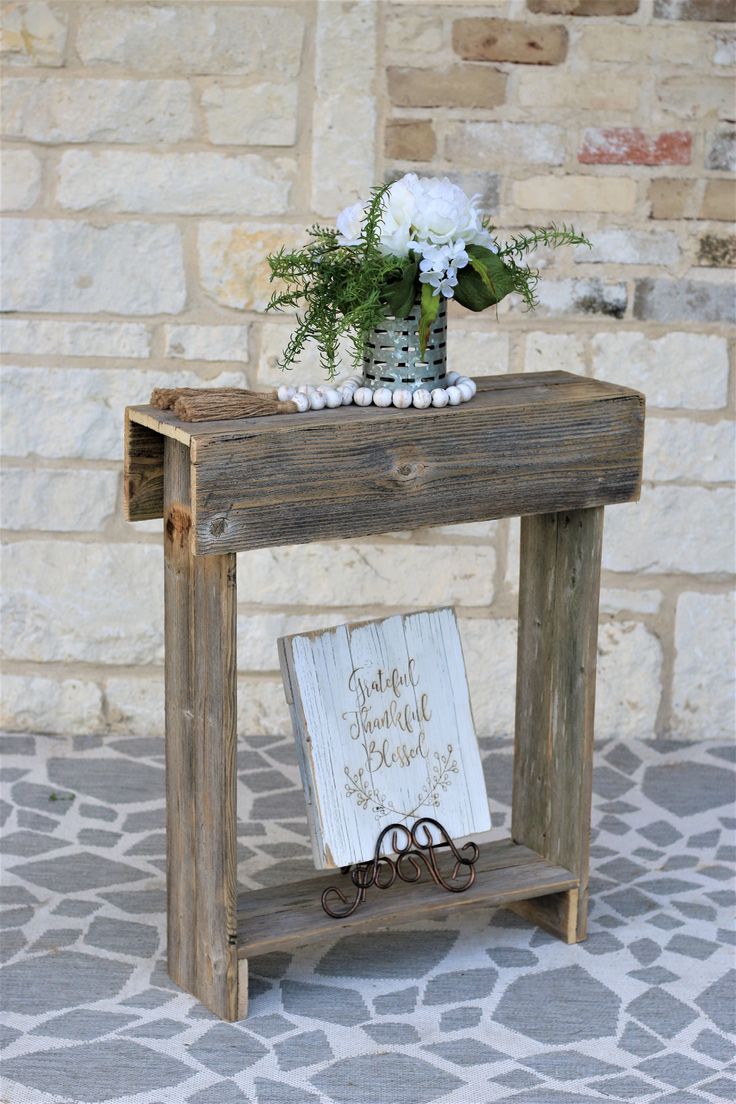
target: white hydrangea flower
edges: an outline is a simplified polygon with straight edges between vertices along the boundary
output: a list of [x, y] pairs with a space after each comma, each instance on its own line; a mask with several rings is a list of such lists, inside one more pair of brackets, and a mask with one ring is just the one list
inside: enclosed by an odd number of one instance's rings
[[[432, 247], [451, 247], [451, 253], [431, 255], [437, 263], [432, 271], [456, 269], [469, 263], [465, 247], [473, 243], [498, 251], [490, 233], [483, 228], [479, 194], [469, 198], [464, 191], [447, 178], [420, 178], [414, 173], [409, 173], [390, 185], [384, 197], [379, 242], [381, 250], [386, 254], [404, 258], [414, 251], [427, 258]], [[356, 245], [360, 237], [360, 223], [366, 204], [359, 202], [341, 212], [337, 220], [340, 245]]]
[[357, 245], [360, 241], [362, 220], [364, 213], [363, 201], [359, 201], [341, 211], [336, 220], [336, 225], [339, 232], [338, 239], [339, 244], [349, 246]]

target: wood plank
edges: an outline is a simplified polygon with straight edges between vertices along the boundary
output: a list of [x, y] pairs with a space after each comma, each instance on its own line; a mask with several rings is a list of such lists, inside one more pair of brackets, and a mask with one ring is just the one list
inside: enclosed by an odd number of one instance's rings
[[382, 532], [624, 502], [639, 496], [643, 426], [641, 405], [636, 397], [616, 396], [601, 400], [513, 409], [473, 408], [455, 428], [443, 412], [414, 411], [415, 417], [397, 423], [398, 433], [369, 419], [350, 423], [348, 435], [336, 424], [302, 422], [289, 433], [260, 434], [239, 441], [236, 449], [230, 440], [198, 438], [195, 443], [195, 540], [198, 554], [370, 535]]
[[323, 912], [319, 898], [326, 887], [350, 882], [336, 871], [296, 883], [241, 893], [238, 899], [238, 956], [249, 957], [275, 950], [291, 950], [294, 946], [330, 938], [338, 934], [382, 927], [415, 919], [419, 910], [422, 916], [478, 906], [491, 907], [505, 906], [515, 901], [573, 889], [578, 881], [568, 870], [546, 861], [526, 847], [503, 840], [481, 845], [476, 884], [463, 894], [451, 894], [431, 882], [409, 885], [399, 882], [389, 889], [369, 891], [365, 902], [349, 917], [343, 920], [332, 919]]
[[236, 807], [235, 556], [226, 555], [198, 558], [192, 552], [189, 449], [174, 439], [165, 440], [164, 499], [165, 626], [168, 966], [171, 978], [224, 1020], [235, 1020], [238, 1015], [238, 973], [236, 951]]
[[161, 518], [163, 514], [164, 477], [164, 438], [159, 431], [143, 424], [131, 416], [131, 408], [127, 408], [125, 419], [124, 478], [124, 508], [127, 521], [138, 521]]
[[181, 423], [169, 412], [132, 407], [130, 419], [190, 441], [194, 466], [194, 530], [197, 555], [327, 539], [358, 537], [394, 530], [592, 506], [633, 500], [639, 496], [643, 434], [643, 396], [624, 388], [563, 373], [479, 378], [479, 393], [472, 402], [450, 409], [428, 411], [345, 407], [338, 410], [210, 423]]
[[[522, 518], [512, 837], [551, 861], [570, 870], [579, 879], [579, 893], [563, 902], [544, 902], [523, 912], [570, 942], [585, 938], [588, 890], [588, 865], [600, 564], [603, 526], [603, 508]], [[572, 918], [564, 912], [574, 910]]]
[[[286, 432], [297, 423], [340, 425], [361, 424], [366, 418], [393, 426], [423, 415], [437, 415], [437, 411], [417, 411], [412, 408], [407, 409], [348, 406], [301, 415], [289, 415], [290, 421], [284, 421], [284, 415], [263, 416], [257, 419], [233, 418], [196, 423], [183, 421], [172, 411], [149, 405], [129, 407], [133, 419], [166, 435], [191, 445], [199, 439], [224, 436], [237, 440], [257, 435], [269, 436], [276, 431]], [[477, 395], [471, 403], [443, 409], [444, 419], [461, 419], [480, 406], [504, 407], [544, 405], [616, 397], [643, 397], [640, 393], [623, 386], [562, 371], [476, 376]]]

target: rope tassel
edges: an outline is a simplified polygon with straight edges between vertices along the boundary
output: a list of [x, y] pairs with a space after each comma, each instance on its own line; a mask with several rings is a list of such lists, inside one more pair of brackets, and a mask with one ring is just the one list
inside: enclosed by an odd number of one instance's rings
[[276, 392], [265, 393], [235, 388], [208, 389], [188, 388], [155, 388], [151, 395], [151, 405], [161, 410], [170, 410], [184, 422], [239, 418], [297, 412], [298, 408], [294, 402], [278, 400]]

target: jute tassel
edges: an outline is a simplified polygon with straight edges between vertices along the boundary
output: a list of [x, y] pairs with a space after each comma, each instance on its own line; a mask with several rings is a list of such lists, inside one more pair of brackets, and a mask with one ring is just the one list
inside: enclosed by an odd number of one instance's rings
[[[176, 401], [181, 397], [185, 397], [189, 395], [195, 395], [201, 392], [202, 388], [185, 388], [154, 388], [151, 394], [150, 404], [158, 409], [167, 410], [173, 410]], [[238, 390], [233, 388], [227, 389], [219, 389], [228, 392]]]
[[185, 388], [173, 389], [157, 388], [152, 392], [150, 404], [160, 409], [172, 410], [182, 421], [198, 421], [240, 418], [285, 413], [295, 413], [298, 407], [292, 402], [278, 400], [276, 392], [264, 393], [235, 388], [209, 389]]

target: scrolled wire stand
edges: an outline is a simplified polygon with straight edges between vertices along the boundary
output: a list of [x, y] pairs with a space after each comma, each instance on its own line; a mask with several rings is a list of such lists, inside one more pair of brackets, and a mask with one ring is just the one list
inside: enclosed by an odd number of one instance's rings
[[[389, 825], [382, 830], [377, 840], [373, 858], [364, 862], [342, 868], [342, 874], [349, 874], [356, 892], [352, 901], [336, 886], [327, 887], [321, 895], [322, 909], [333, 919], [346, 919], [363, 903], [369, 888], [389, 889], [397, 879], [409, 884], [420, 882], [424, 873], [428, 873], [434, 882], [449, 892], [462, 893], [474, 884], [476, 876], [475, 864], [479, 854], [478, 846], [470, 841], [458, 849], [443, 826], [432, 818], [426, 817], [417, 820], [411, 828], [399, 823]], [[444, 849], [449, 850], [456, 862], [449, 877], [438, 868], [438, 852]], [[442, 837], [440, 842], [434, 842], [433, 829]], [[383, 853], [384, 848], [394, 854], [395, 858]]]

